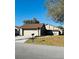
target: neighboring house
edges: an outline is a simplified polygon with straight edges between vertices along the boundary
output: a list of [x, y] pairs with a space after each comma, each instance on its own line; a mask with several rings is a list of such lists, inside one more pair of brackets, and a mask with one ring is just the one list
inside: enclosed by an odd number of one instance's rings
[[55, 35], [59, 35], [63, 34], [63, 30], [55, 26], [50, 25], [46, 24], [45, 26], [48, 32], [48, 34]]
[[46, 31], [45, 26], [44, 24], [26, 24], [28, 25], [24, 25], [20, 27], [20, 35], [25, 36], [32, 36], [33, 33], [35, 35], [33, 36], [38, 36], [45, 35], [45, 29]]
[[20, 34], [20, 27], [19, 26], [15, 26], [15, 36], [21, 35]]

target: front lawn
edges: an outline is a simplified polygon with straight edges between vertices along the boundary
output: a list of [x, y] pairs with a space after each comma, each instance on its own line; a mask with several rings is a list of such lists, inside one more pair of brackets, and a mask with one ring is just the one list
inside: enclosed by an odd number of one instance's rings
[[44, 36], [42, 37], [37, 37], [33, 40], [35, 41], [33, 43], [32, 39], [30, 39], [24, 43], [36, 44], [48, 45], [55, 46], [60, 46], [64, 47], [64, 36]]

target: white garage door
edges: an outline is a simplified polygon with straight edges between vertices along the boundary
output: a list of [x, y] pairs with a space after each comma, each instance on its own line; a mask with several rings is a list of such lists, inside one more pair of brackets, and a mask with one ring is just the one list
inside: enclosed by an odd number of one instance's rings
[[35, 35], [33, 36], [38, 36], [38, 30], [24, 30], [24, 36], [32, 36], [33, 33]]

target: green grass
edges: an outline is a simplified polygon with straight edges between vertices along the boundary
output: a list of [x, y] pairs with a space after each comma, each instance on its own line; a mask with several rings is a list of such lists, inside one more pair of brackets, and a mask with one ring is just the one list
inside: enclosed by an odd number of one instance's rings
[[64, 36], [44, 36], [42, 37], [36, 37], [34, 40], [34, 42], [32, 42], [32, 39], [30, 39], [24, 43], [36, 44], [47, 45], [56, 46], [60, 46], [64, 47]]

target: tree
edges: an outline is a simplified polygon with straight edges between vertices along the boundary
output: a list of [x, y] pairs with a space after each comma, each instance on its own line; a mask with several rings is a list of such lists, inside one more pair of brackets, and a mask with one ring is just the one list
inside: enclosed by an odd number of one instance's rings
[[36, 24], [41, 23], [35, 18], [31, 19], [33, 20], [28, 19], [30, 20], [25, 20], [23, 21], [24, 25], [29, 24]]
[[33, 18], [32, 22], [35, 23], [39, 23], [39, 21], [35, 18]]
[[55, 22], [59, 22], [63, 23], [64, 21], [64, 0], [47, 0], [46, 2], [46, 6], [48, 10], [48, 16], [51, 16], [49, 17], [54, 18], [53, 20], [57, 21]]

